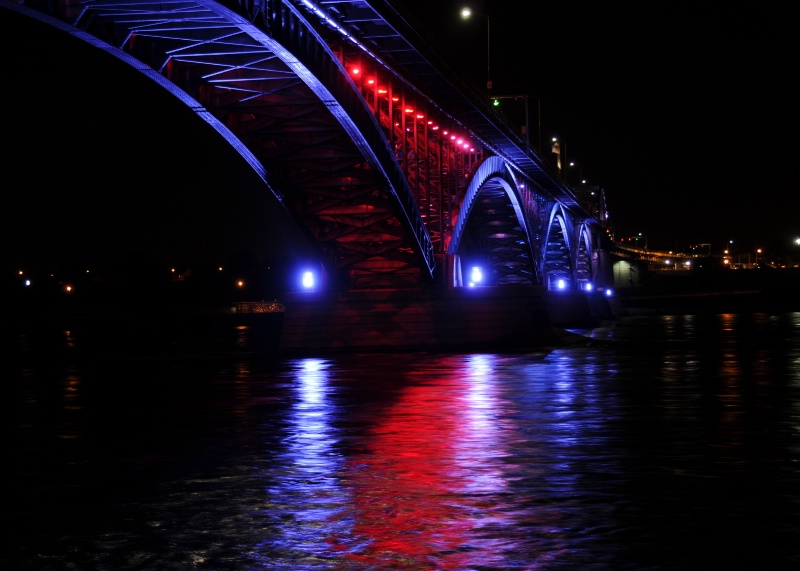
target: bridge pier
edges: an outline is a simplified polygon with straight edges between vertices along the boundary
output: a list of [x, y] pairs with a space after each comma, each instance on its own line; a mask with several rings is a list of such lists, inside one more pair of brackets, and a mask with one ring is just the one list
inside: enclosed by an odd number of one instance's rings
[[563, 328], [588, 326], [614, 317], [613, 309], [604, 300], [602, 294], [551, 292], [540, 286], [506, 286], [493, 287], [405, 290], [381, 290], [334, 292], [294, 292], [284, 299], [285, 311], [279, 348], [283, 351], [318, 351], [475, 350], [492, 351], [521, 350], [555, 346], [562, 344], [567, 335]]

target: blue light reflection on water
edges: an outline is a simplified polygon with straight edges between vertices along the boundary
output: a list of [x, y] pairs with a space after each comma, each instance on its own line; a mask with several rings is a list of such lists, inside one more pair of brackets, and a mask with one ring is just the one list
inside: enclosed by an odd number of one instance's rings
[[[11, 562], [18, 569], [410, 569], [710, 569], [738, 563], [765, 569], [789, 569], [797, 566], [800, 520], [800, 313], [780, 315], [662, 316], [630, 319], [584, 333], [603, 343], [530, 354], [441, 354], [363, 355], [267, 360], [242, 354], [225, 359], [180, 358], [84, 359], [80, 332], [48, 339], [48, 348], [59, 356], [42, 359], [41, 342], [22, 335], [14, 341], [21, 356], [14, 364], [14, 410], [6, 430], [16, 436], [9, 453], [18, 468], [4, 517], [13, 522]], [[236, 332], [236, 345], [245, 351], [253, 341], [241, 327]]]

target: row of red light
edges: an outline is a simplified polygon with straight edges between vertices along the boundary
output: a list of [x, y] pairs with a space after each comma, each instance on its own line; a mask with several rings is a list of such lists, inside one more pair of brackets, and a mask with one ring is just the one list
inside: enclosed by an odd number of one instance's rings
[[[475, 150], [469, 140], [454, 134], [450, 133], [446, 130], [442, 130], [442, 134], [447, 137], [458, 147], [469, 152], [474, 152]], [[430, 129], [434, 131], [438, 131], [440, 127], [430, 120], [427, 123]], [[351, 73], [355, 78], [361, 74], [361, 69], [356, 67], [351, 69]], [[381, 88], [377, 88], [378, 95], [384, 95], [388, 96], [388, 90]], [[367, 84], [375, 88], [375, 79], [366, 79]], [[426, 118], [422, 113], [416, 113], [416, 119], [421, 121]], [[413, 108], [406, 108], [404, 113], [411, 114], [415, 112]], [[399, 98], [393, 96], [393, 102], [399, 102]], [[394, 125], [399, 127], [399, 123]]]

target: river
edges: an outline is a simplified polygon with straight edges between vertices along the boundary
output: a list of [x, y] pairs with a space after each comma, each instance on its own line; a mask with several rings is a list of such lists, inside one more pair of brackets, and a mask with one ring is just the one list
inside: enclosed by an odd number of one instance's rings
[[371, 353], [291, 357], [264, 350], [265, 334], [252, 324], [225, 322], [214, 326], [150, 327], [114, 322], [16, 324], [5, 332], [4, 415], [6, 482], [2, 512], [5, 528], [0, 567], [10, 570], [389, 570], [703, 570], [732, 568], [793, 571], [800, 568], [800, 312], [629, 316], [578, 332], [587, 342], [515, 353]]

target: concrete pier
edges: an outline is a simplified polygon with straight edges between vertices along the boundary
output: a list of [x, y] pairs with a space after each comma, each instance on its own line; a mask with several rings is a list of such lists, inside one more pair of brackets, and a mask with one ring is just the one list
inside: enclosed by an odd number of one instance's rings
[[570, 292], [550, 292], [540, 286], [500, 286], [498, 287], [452, 288], [445, 290], [377, 290], [336, 293], [310, 292], [294, 293], [284, 299], [285, 310], [280, 346], [283, 351], [325, 350], [450, 350], [454, 349], [509, 350], [557, 345], [564, 337], [563, 327], [588, 325], [613, 316], [614, 310], [601, 293]]

